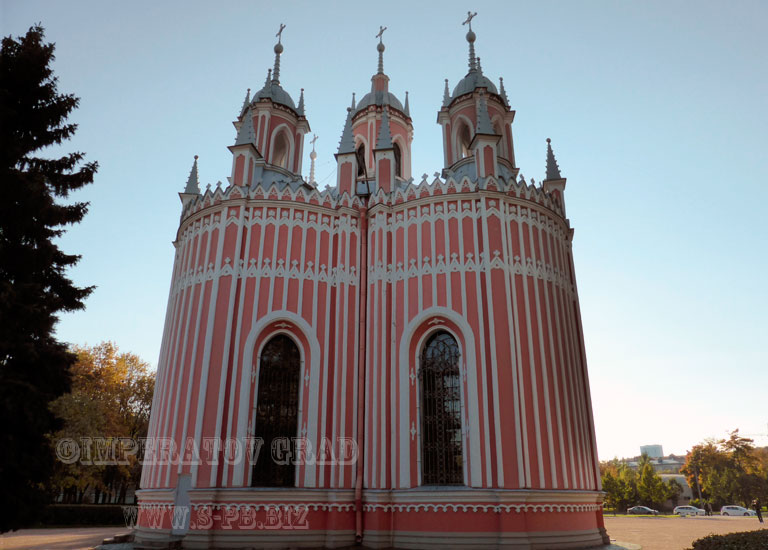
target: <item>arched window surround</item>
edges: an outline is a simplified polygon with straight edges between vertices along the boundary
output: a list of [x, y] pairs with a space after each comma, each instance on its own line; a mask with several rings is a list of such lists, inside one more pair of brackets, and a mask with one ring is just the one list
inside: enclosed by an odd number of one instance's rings
[[[462, 114], [457, 114], [452, 121], [453, 135], [452, 137], [454, 162], [456, 162], [466, 157], [462, 155], [462, 145], [461, 135], [465, 126], [468, 131], [469, 141], [467, 144], [467, 148], [474, 137], [474, 133], [472, 121], [466, 116]], [[467, 156], [471, 156], [471, 152], [469, 152]]]
[[[269, 155], [269, 163], [276, 166], [280, 166], [286, 170], [293, 171], [295, 152], [295, 145], [293, 137], [293, 133], [287, 123], [281, 123], [273, 130], [270, 138]], [[288, 144], [288, 148], [285, 166], [282, 166], [277, 163], [275, 157], [275, 147], [279, 136], [283, 136]]]

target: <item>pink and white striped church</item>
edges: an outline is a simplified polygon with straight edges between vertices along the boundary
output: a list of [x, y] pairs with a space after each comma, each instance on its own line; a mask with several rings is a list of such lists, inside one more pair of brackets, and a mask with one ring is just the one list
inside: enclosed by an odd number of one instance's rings
[[368, 93], [348, 108], [338, 149], [336, 185], [319, 191], [314, 178], [314, 139], [309, 178], [301, 177], [305, 135], [310, 132], [302, 91], [297, 105], [280, 84], [281, 26], [273, 65], [262, 88], [251, 97], [249, 92], [237, 118], [230, 183], [200, 192], [196, 158], [181, 199], [182, 207], [145, 462], [138, 499], [137, 546], [197, 548], [348, 547], [356, 544], [372, 548], [587, 548], [607, 544], [588, 375], [571, 247], [573, 232], [565, 211], [565, 184], [547, 139], [545, 180], [525, 182], [515, 161], [512, 126], [515, 117], [501, 79], [498, 86], [483, 74], [468, 14], [469, 70], [451, 91], [447, 82], [436, 120], [443, 130], [444, 167], [431, 180], [411, 178], [412, 123], [407, 93], [403, 102], [389, 91], [381, 29], [378, 35], [378, 66]]

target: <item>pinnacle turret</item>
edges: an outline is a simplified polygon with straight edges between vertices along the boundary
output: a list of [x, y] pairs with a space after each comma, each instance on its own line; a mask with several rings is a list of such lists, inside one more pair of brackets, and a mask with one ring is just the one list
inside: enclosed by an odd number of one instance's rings
[[189, 194], [199, 194], [200, 192], [198, 173], [198, 164], [197, 166], [198, 155], [194, 155], [194, 160], [188, 179], [185, 189], [184, 193]]
[[546, 180], [557, 180], [562, 179], [559, 168], [557, 163], [551, 146], [551, 142], [550, 138], [547, 138], [546, 176]]
[[351, 108], [353, 111], [356, 107], [355, 97], [355, 93], [353, 91], [352, 95]]
[[451, 100], [450, 92], [449, 87], [448, 80], [446, 77], [445, 82], [445, 84], [443, 100], [443, 106], [445, 107], [449, 105]]
[[407, 90], [406, 93], [404, 108], [404, 113], [407, 114], [405, 115], [410, 117], [409, 100], [409, 93]]
[[378, 135], [376, 145], [376, 150], [389, 149], [393, 148], [389, 119], [386, 107], [382, 111], [382, 115], [381, 124]]
[[299, 116], [303, 116], [305, 115], [304, 94], [304, 88], [301, 88], [300, 96], [299, 101], [297, 108], [297, 112]]
[[238, 131], [236, 138], [235, 146], [253, 144], [255, 140], [255, 130], [253, 124], [253, 117], [250, 108], [247, 108], [244, 119]]
[[250, 88], [248, 88], [240, 113], [240, 117], [243, 114], [250, 104]]
[[503, 81], [503, 77], [500, 77], [500, 83], [499, 94], [502, 98], [504, 101], [506, 106], [510, 108], [510, 103], [505, 90]]
[[337, 154], [355, 153], [355, 147], [354, 138], [352, 132], [351, 117], [352, 119], [352, 112], [351, 108], [347, 110], [347, 115], [340, 141]]
[[495, 131], [493, 129], [488, 111], [487, 104], [484, 93], [481, 92], [477, 104], [477, 122], [476, 133], [481, 134], [494, 135]]

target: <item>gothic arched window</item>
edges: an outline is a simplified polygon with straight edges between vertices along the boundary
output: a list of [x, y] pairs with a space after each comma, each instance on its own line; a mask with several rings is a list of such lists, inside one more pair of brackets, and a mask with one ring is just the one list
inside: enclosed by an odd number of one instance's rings
[[300, 355], [296, 344], [286, 334], [275, 335], [264, 347], [259, 358], [258, 392], [256, 403], [255, 436], [263, 441], [253, 467], [252, 486], [291, 487], [295, 486], [295, 466], [293, 462], [297, 432], [300, 379]]
[[421, 418], [421, 446], [422, 454], [421, 469], [423, 485], [450, 485], [463, 484], [463, 467], [461, 405], [461, 380], [459, 368], [459, 348], [455, 339], [447, 332], [441, 331], [434, 334], [427, 342], [422, 352], [419, 369]]
[[471, 133], [469, 127], [466, 123], [462, 123], [460, 127], [458, 132], [457, 147], [459, 155], [458, 159], [465, 158], [470, 156], [470, 145], [472, 138]]
[[400, 147], [397, 143], [394, 143], [393, 148], [394, 148], [395, 170], [395, 175], [402, 178], [402, 155]]
[[357, 169], [357, 177], [366, 177], [366, 157], [365, 144], [361, 142], [356, 151]]
[[289, 161], [290, 145], [285, 133], [281, 131], [275, 138], [274, 144], [274, 148], [272, 156], [272, 164], [289, 170]]

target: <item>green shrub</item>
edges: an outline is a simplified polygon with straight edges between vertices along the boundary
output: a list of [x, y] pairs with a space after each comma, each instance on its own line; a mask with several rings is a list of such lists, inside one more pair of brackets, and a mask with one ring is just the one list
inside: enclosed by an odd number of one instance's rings
[[765, 550], [768, 546], [768, 530], [759, 530], [757, 531], [734, 533], [723, 535], [710, 535], [701, 539], [694, 541], [692, 549], [687, 550]]
[[121, 505], [57, 505], [50, 505], [46, 508], [41, 521], [44, 526], [115, 526], [119, 525], [124, 526], [125, 522]]

